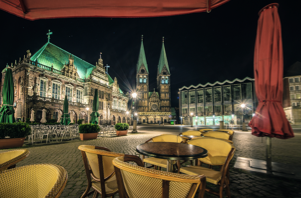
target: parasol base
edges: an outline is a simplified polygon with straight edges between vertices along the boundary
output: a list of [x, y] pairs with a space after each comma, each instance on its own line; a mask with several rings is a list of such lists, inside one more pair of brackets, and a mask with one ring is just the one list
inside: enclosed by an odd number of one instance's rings
[[250, 158], [237, 157], [236, 161], [234, 165], [234, 168], [240, 169], [253, 172], [266, 174], [269, 175], [281, 177], [290, 178], [301, 180], [301, 171], [298, 167], [280, 163], [272, 162], [272, 173], [269, 173], [266, 168], [266, 162], [265, 160], [261, 160]]

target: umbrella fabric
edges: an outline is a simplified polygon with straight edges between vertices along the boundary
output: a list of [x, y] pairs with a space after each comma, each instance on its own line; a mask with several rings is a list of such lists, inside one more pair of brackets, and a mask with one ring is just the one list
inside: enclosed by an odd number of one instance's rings
[[13, 123], [15, 122], [14, 113], [13, 102], [14, 104], [14, 87], [13, 80], [12, 71], [10, 68], [6, 68], [6, 72], [4, 81], [2, 94], [3, 100], [3, 105], [1, 109], [0, 110], [0, 123]]
[[64, 101], [63, 111], [63, 115], [61, 119], [61, 122], [59, 122], [63, 125], [69, 125], [71, 121], [70, 118], [70, 116], [68, 112], [68, 103], [67, 96], [66, 94]]
[[109, 1], [101, 0], [96, 1], [94, 0], [54, 0], [50, 1], [32, 0], [11, 0], [7, 1], [0, 1], [0, 9], [26, 19], [33, 20], [39, 19], [60, 18], [83, 17], [97, 17], [120, 18], [158, 17], [204, 12], [209, 12], [213, 9], [231, 0], [171, 0], [107, 0]]
[[278, 4], [274, 3], [263, 8], [260, 12], [260, 17], [258, 21], [257, 35], [256, 39], [254, 59], [254, 65], [255, 87], [256, 93], [259, 103], [255, 115], [250, 122], [249, 125], [252, 129], [252, 134], [256, 136], [263, 137], [261, 136], [275, 137], [283, 139], [294, 137], [293, 131], [287, 119], [282, 106], [283, 90], [283, 54], [280, 19], [278, 13]]
[[90, 123], [94, 124], [98, 124], [98, 117], [101, 115], [98, 113], [99, 103], [98, 91], [96, 88], [95, 90], [93, 104], [92, 111], [91, 115], [90, 113], [91, 119]]

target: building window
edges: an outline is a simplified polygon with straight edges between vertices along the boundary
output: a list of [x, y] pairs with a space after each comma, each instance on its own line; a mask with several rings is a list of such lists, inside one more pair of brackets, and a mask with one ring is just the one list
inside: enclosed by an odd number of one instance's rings
[[291, 83], [293, 83], [294, 82], [293, 78], [290, 78], [289, 81]]
[[94, 96], [94, 90], [95, 89], [91, 88], [91, 95]]
[[295, 86], [295, 90], [299, 90], [299, 86]]
[[290, 99], [295, 99], [295, 95], [293, 94], [291, 94], [290, 97]]
[[146, 83], [146, 76], [144, 76], [143, 83]]
[[72, 88], [68, 87], [66, 87], [66, 93], [68, 101], [72, 102]]
[[290, 87], [290, 91], [293, 91], [294, 89], [294, 87]]
[[206, 96], [206, 102], [212, 102], [212, 89], [210, 88], [208, 89], [206, 89], [206, 93], [205, 98]]
[[203, 95], [204, 97], [203, 92], [203, 90], [199, 90], [197, 91], [198, 97], [198, 103], [203, 103], [204, 99]]
[[250, 83], [245, 83], [241, 85], [242, 91], [242, 95], [243, 99], [252, 99], [252, 84]]
[[193, 91], [189, 91], [189, 103], [195, 103], [195, 90], [191, 90]]
[[81, 90], [77, 90], [76, 100], [78, 103], [82, 103], [83, 95], [82, 91]]
[[190, 108], [189, 112], [190, 116], [192, 112], [194, 117], [195, 115], [195, 108]]
[[295, 82], [299, 82], [299, 78], [295, 78]]
[[166, 76], [165, 79], [165, 84], [168, 84], [168, 76]]
[[182, 110], [182, 114], [187, 114], [187, 108], [183, 108]]
[[143, 80], [140, 76], [139, 82], [142, 83], [143, 83]]
[[221, 87], [215, 87], [214, 90], [214, 102], [221, 102]]
[[188, 104], [188, 99], [187, 92], [186, 91], [182, 91], [184, 92], [180, 92], [182, 93], [182, 98], [181, 96], [182, 102], [182, 104]]
[[52, 98], [56, 99], [60, 99], [60, 85], [55, 83], [53, 83], [52, 94]]
[[299, 94], [296, 94], [296, 99], [301, 99], [301, 94], [297, 93]]
[[296, 103], [294, 102], [293, 101], [292, 106], [296, 106]]
[[241, 98], [241, 86], [239, 85], [234, 85], [233, 88], [234, 92], [233, 90], [234, 94], [234, 100], [240, 100]]
[[53, 119], [56, 119], [57, 121], [58, 117], [58, 112], [54, 112], [53, 115]]
[[162, 76], [161, 80], [161, 84], [164, 84], [165, 80], [164, 82], [164, 76]]
[[231, 101], [231, 86], [224, 86], [223, 89], [223, 97], [224, 101]]
[[46, 97], [46, 81], [45, 80], [41, 80], [40, 83], [40, 96], [42, 97]]

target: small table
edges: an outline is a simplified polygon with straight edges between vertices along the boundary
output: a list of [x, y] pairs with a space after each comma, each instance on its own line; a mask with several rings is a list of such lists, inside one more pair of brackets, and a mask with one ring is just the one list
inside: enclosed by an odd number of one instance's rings
[[167, 171], [171, 171], [172, 169], [172, 161], [175, 160], [192, 160], [198, 158], [203, 158], [207, 156], [207, 150], [201, 147], [193, 145], [180, 143], [162, 142], [147, 142], [149, 143], [144, 143], [139, 145], [136, 147], [136, 151], [141, 154], [157, 158], [167, 159], [168, 160], [167, 167]]

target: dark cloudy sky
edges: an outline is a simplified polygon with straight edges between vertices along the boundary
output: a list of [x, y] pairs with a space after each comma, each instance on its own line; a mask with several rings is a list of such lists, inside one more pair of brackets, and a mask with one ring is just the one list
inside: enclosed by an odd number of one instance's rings
[[97, 18], [55, 19], [31, 21], [26, 20], [0, 10], [0, 70], [4, 68], [6, 63], [10, 63], [26, 54], [28, 48], [34, 53], [47, 42], [46, 34], [49, 28], [53, 33], [50, 39], [52, 43], [89, 62], [94, 65], [99, 56], [99, 52], [103, 52], [104, 64], [110, 64], [109, 74], [113, 77], [117, 77], [123, 91], [128, 91], [129, 85], [135, 87], [135, 70], [139, 51], [141, 34], [143, 34], [145, 50], [150, 73], [150, 90], [156, 87], [156, 77], [161, 45], [162, 36], [165, 36], [165, 46], [171, 72], [172, 106], [178, 106], [177, 92], [180, 87], [195, 84], [227, 80], [232, 80], [236, 78], [253, 77], [253, 58], [258, 16], [258, 11], [264, 6], [270, 3], [276, 2], [280, 4], [279, 13], [282, 24], [282, 29], [284, 52], [284, 65], [286, 69], [295, 62], [301, 60], [301, 23], [300, 0], [231, 0], [231, 1], [215, 9], [210, 13], [204, 13], [158, 18], [123, 19]]

